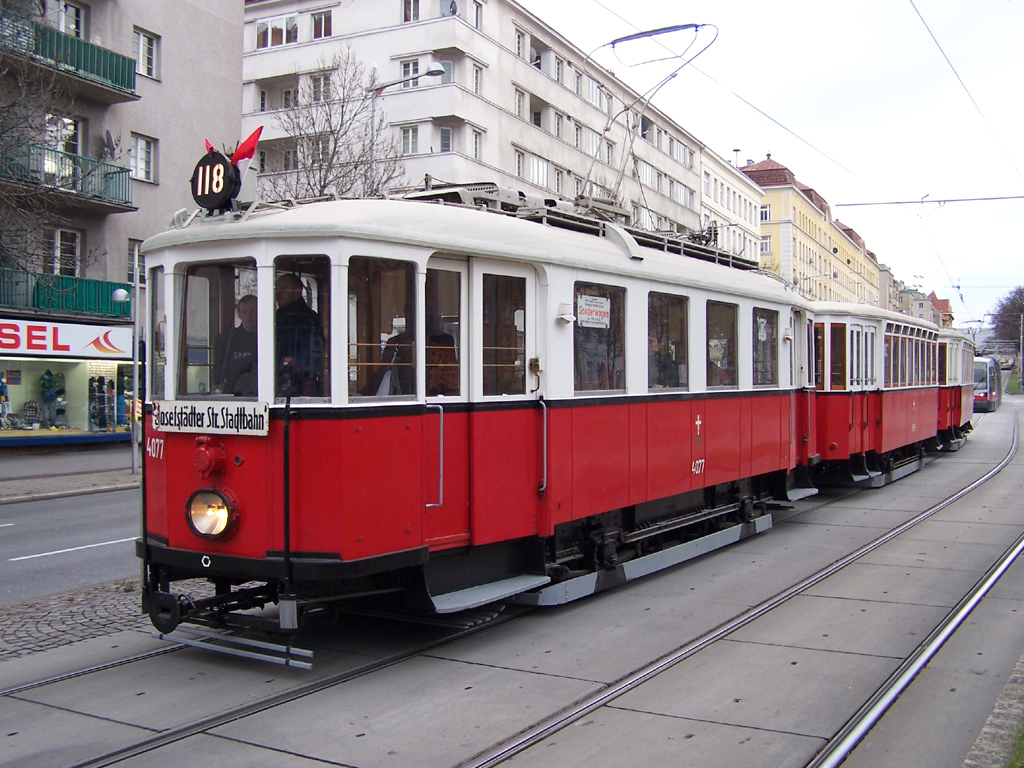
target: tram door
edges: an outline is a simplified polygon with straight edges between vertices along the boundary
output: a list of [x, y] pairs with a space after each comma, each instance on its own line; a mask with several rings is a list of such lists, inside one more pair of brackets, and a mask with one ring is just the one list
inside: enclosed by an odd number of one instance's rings
[[479, 545], [537, 534], [541, 487], [546, 477], [542, 451], [547, 414], [538, 404], [540, 363], [536, 350], [536, 274], [530, 266], [490, 262], [478, 258], [471, 267], [471, 368], [470, 383], [473, 405], [470, 424], [471, 514], [472, 544]]
[[861, 324], [849, 324], [849, 348], [848, 352], [850, 385], [851, 394], [850, 401], [850, 427], [851, 431], [850, 450], [855, 453], [861, 453], [870, 447], [867, 434], [868, 426], [868, 411], [869, 407], [866, 380], [866, 363], [864, 330]]
[[434, 258], [428, 263], [425, 288], [425, 380], [427, 409], [423, 433], [424, 539], [434, 550], [466, 545], [470, 539], [469, 458], [469, 372], [467, 351], [469, 347], [468, 323], [464, 321], [469, 315], [468, 288], [468, 263], [453, 259]]

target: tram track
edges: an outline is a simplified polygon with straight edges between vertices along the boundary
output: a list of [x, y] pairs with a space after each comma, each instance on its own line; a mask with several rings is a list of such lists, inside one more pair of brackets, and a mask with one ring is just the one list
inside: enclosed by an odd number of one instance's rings
[[[1015, 456], [1019, 445], [1018, 426], [1015, 418], [1010, 449], [1000, 462], [981, 477], [900, 525], [700, 637], [682, 646], [559, 712], [468, 760], [459, 763], [453, 768], [489, 768], [500, 764], [559, 732], [623, 695], [737, 631], [855, 562], [979, 488], [1004, 469]], [[1024, 549], [1023, 533], [975, 586], [911, 654], [817, 755], [807, 768], [832, 768], [839, 765], [933, 656], [1009, 566]]]
[[[492, 620], [462, 629], [444, 637], [409, 648], [399, 653], [291, 688], [282, 692], [165, 730], [153, 736], [93, 758], [73, 764], [70, 768], [103, 768], [175, 743], [233, 721], [266, 711], [437, 650], [445, 646], [487, 630], [518, 620], [537, 609], [526, 607], [510, 607], [497, 614]], [[22, 690], [85, 675], [171, 651], [184, 650], [187, 646], [177, 646], [144, 654], [128, 659], [69, 674], [18, 689]]]

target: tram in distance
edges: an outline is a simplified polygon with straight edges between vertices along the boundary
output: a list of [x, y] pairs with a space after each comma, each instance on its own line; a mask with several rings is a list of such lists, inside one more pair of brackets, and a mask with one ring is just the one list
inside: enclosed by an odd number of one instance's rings
[[1003, 385], [1001, 367], [999, 362], [991, 356], [976, 356], [974, 360], [974, 410], [980, 412], [994, 412], [1001, 403]]
[[[747, 261], [705, 245], [574, 213], [566, 204], [533, 199], [490, 185], [432, 190], [421, 200], [343, 200], [192, 214], [145, 243], [149, 304], [143, 531], [136, 550], [145, 563], [144, 607], [161, 633], [186, 623], [289, 630], [351, 601], [399, 598], [414, 608], [446, 614], [507, 598], [536, 606], [564, 603], [689, 559], [771, 527], [771, 505], [814, 493], [813, 480], [881, 485], [917, 465], [928, 442], [947, 448], [970, 428], [970, 341], [913, 318], [856, 305], [815, 305]], [[209, 579], [215, 594], [198, 598], [175, 591], [177, 581]]]

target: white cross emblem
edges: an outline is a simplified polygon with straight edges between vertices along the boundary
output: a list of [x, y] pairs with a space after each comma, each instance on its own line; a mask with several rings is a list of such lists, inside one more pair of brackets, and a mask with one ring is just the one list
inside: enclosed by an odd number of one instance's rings
[[695, 424], [697, 428], [697, 434], [699, 437], [700, 433], [700, 429], [702, 422], [700, 415], [701, 414], [698, 414], [695, 421]]

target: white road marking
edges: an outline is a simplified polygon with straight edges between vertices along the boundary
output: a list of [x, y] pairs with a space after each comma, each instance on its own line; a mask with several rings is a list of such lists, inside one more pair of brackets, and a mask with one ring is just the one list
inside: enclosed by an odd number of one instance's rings
[[87, 549], [102, 546], [127, 542], [136, 540], [134, 537], [124, 539], [93, 544], [77, 547], [42, 553], [14, 558], [9, 559], [8, 562], [13, 562], [60, 554]]

